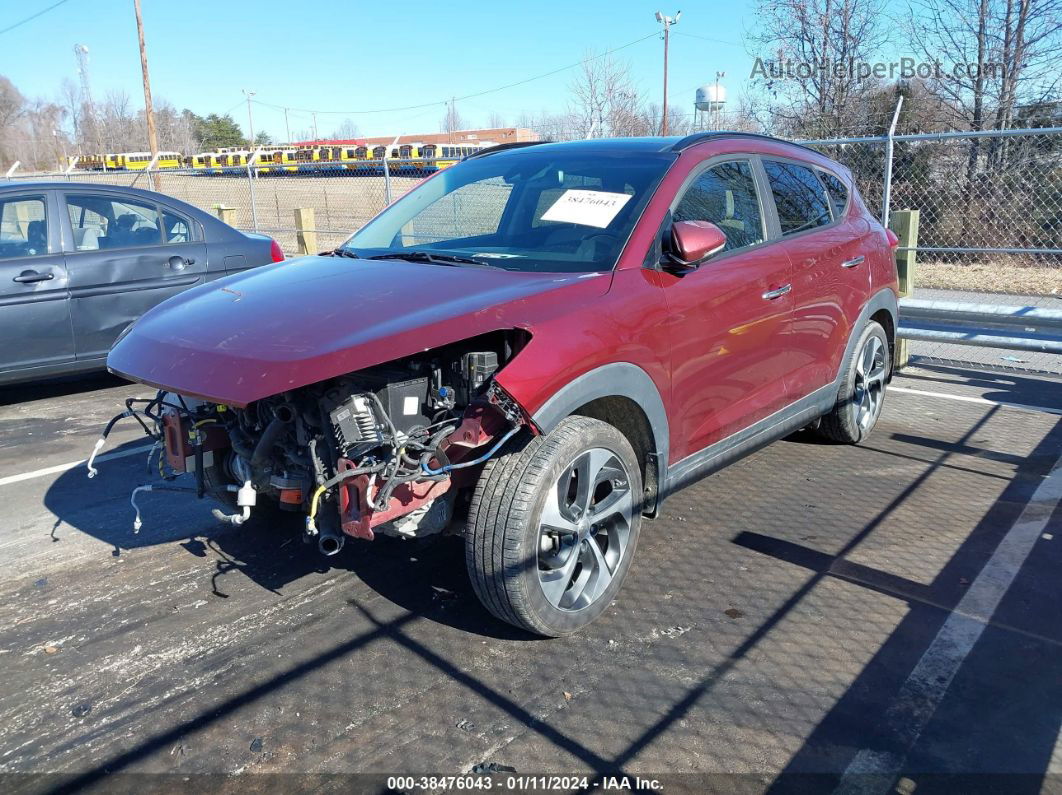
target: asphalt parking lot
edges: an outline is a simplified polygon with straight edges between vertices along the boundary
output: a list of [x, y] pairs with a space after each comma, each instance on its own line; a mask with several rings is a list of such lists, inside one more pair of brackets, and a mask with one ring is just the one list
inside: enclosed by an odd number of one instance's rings
[[146, 481], [144, 442], [131, 425], [113, 435], [97, 479], [63, 466], [84, 457], [122, 399], [145, 390], [105, 377], [0, 391], [0, 774], [14, 790], [115, 785], [125, 773], [324, 776], [360, 772], [457, 774], [491, 765], [502, 771], [664, 776], [670, 790], [958, 791], [943, 774], [970, 774], [961, 790], [1045, 791], [1062, 786], [1062, 601], [1061, 416], [997, 402], [1062, 411], [1062, 381], [1027, 376], [919, 367], [896, 379], [874, 437], [862, 447], [837, 447], [798, 437], [777, 443], [672, 498], [661, 518], [645, 526], [632, 573], [618, 600], [587, 632], [563, 640], [536, 640], [490, 618], [471, 592], [458, 539], [428, 545], [353, 542], [328, 563], [288, 529], [256, 523], [228, 529], [213, 522], [208, 504], [161, 492], [143, 497], [144, 529], [134, 536], [129, 491]]

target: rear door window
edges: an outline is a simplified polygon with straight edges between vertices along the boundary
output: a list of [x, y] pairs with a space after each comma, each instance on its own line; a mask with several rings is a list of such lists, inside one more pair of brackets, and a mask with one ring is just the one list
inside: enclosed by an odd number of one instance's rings
[[43, 196], [20, 196], [0, 199], [0, 259], [37, 256], [48, 254], [48, 238], [46, 204]]
[[162, 244], [158, 209], [153, 205], [122, 197], [88, 194], [67, 194], [66, 201], [76, 250], [81, 251], [127, 248]]
[[830, 207], [824, 187], [811, 168], [789, 162], [764, 160], [763, 165], [770, 184], [781, 229], [783, 235], [794, 234], [828, 224], [832, 221]]
[[673, 221], [708, 221], [720, 227], [726, 235], [727, 241], [724, 252], [761, 243], [765, 238], [762, 214], [751, 165], [748, 161], [732, 161], [713, 166], [698, 176], [689, 187], [673, 213]]

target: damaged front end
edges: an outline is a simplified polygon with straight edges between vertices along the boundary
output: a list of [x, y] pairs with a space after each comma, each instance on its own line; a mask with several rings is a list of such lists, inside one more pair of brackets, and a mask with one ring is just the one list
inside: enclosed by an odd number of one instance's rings
[[529, 422], [515, 402], [494, 382], [494, 376], [527, 341], [523, 331], [498, 331], [264, 398], [240, 407], [195, 399], [161, 389], [153, 399], [127, 401], [126, 410], [109, 422], [88, 461], [89, 478], [95, 474], [93, 462], [115, 423], [125, 417], [135, 418], [156, 442], [160, 481], [135, 488], [130, 500], [136, 512], [134, 531], [142, 524], [137, 499], [147, 491], [181, 491], [214, 498], [224, 507], [213, 511], [222, 522], [240, 526], [255, 513], [279, 511], [304, 514], [304, 537], [326, 555], [339, 553], [347, 536], [371, 540], [378, 533], [410, 538], [442, 532], [465, 507], [481, 466]]

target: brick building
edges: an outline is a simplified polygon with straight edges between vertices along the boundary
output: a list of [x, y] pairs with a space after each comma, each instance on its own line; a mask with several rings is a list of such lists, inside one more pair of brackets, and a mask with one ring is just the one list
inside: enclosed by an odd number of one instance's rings
[[[539, 140], [538, 135], [530, 129], [514, 127], [505, 127], [454, 131], [453, 133], [442, 132], [400, 135], [398, 143], [474, 143], [487, 142], [498, 144]], [[341, 141], [325, 140], [299, 142], [293, 145], [361, 145], [390, 144], [394, 139], [394, 135], [359, 138], [355, 140], [345, 140]]]

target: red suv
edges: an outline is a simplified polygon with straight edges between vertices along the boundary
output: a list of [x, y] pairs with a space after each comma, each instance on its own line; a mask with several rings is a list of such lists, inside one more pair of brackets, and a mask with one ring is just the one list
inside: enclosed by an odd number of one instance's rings
[[786, 434], [810, 426], [833, 441], [856, 444], [878, 420], [891, 367], [897, 309], [894, 239], [867, 210], [846, 168], [807, 148], [751, 133], [705, 133], [682, 138], [620, 139], [496, 147], [439, 173], [397, 201], [333, 252], [239, 274], [180, 294], [148, 313], [111, 349], [110, 370], [160, 389], [156, 398], [128, 405], [166, 446], [167, 478], [188, 472], [186, 488], [222, 501], [219, 519], [238, 526], [254, 514], [302, 513], [306, 534], [326, 554], [337, 554], [347, 536], [371, 540], [377, 533], [412, 538], [448, 531], [464, 534], [471, 584], [490, 613], [543, 636], [574, 632], [598, 616], [614, 598], [631, 564], [643, 518], [655, 516], [667, 494]]

